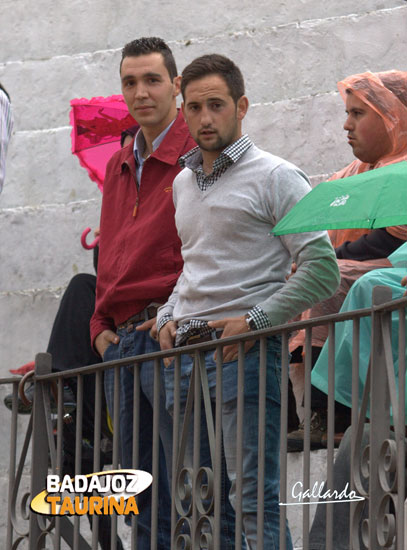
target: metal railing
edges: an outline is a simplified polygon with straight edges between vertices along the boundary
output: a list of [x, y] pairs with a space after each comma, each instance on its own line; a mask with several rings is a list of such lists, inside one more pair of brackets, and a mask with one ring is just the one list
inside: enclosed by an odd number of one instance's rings
[[[47, 474], [63, 472], [63, 432], [65, 423], [75, 422], [75, 474], [81, 473], [83, 446], [82, 430], [85, 375], [95, 376], [93, 447], [93, 472], [100, 471], [104, 371], [114, 368], [115, 378], [111, 467], [119, 469], [119, 382], [121, 369], [133, 363], [134, 383], [133, 466], [138, 467], [138, 442], [140, 407], [140, 373], [143, 362], [153, 361], [154, 390], [152, 447], [151, 550], [157, 547], [159, 492], [158, 478], [160, 454], [159, 424], [160, 420], [159, 394], [162, 381], [162, 358], [174, 357], [173, 449], [172, 466], [169, 476], [172, 496], [171, 519], [171, 549], [222, 548], [222, 496], [225, 484], [222, 405], [225, 384], [222, 357], [224, 345], [238, 343], [236, 418], [236, 478], [233, 482], [235, 521], [235, 548], [268, 548], [264, 540], [265, 493], [267, 429], [267, 343], [271, 337], [281, 337], [281, 413], [280, 436], [280, 504], [288, 503], [292, 494], [290, 472], [293, 462], [287, 452], [288, 379], [289, 367], [288, 340], [292, 330], [305, 329], [304, 426], [304, 453], [300, 456], [303, 492], [312, 488], [313, 454], [310, 449], [311, 389], [311, 340], [313, 326], [329, 325], [328, 433], [325, 470], [318, 472], [319, 479], [327, 479], [327, 490], [334, 490], [335, 325], [349, 319], [353, 325], [351, 469], [349, 488], [365, 500], [349, 502], [350, 512], [349, 538], [349, 547], [375, 549], [389, 547], [405, 550], [405, 319], [406, 297], [392, 302], [387, 288], [375, 289], [373, 308], [334, 315], [185, 347], [62, 372], [51, 372], [51, 355], [38, 353], [35, 364], [33, 410], [20, 456], [17, 461], [17, 420], [18, 378], [1, 379], [0, 384], [13, 384], [13, 404], [11, 428], [6, 550], [52, 548], [97, 549], [100, 517], [94, 514], [89, 531], [82, 517], [55, 516], [51, 518], [27, 511], [29, 499], [43, 491]], [[244, 446], [246, 343], [254, 341], [258, 344], [258, 440], [256, 534], [253, 542], [242, 537], [248, 514], [245, 504], [244, 460], [247, 450]], [[359, 321], [370, 316], [372, 324], [372, 348], [369, 370], [361, 403], [359, 397]], [[310, 498], [305, 496], [301, 506], [296, 507], [295, 517], [302, 516], [302, 540], [295, 547], [309, 548], [309, 532], [314, 508], [309, 505]], [[76, 409], [74, 413], [64, 410], [63, 393], [64, 383], [69, 377], [77, 380]], [[398, 381], [394, 371], [391, 335], [392, 312], [399, 315], [398, 361]], [[19, 495], [19, 487], [31, 439], [31, 481], [30, 494]], [[334, 503], [326, 505], [326, 549], [334, 549]], [[185, 356], [194, 358], [187, 400], [182, 393], [182, 363]], [[281, 505], [279, 549], [286, 550], [286, 521], [292, 507]], [[216, 350], [216, 368], [210, 383], [205, 365], [205, 354]], [[206, 431], [210, 460], [210, 464], [200, 465], [203, 426]], [[118, 517], [113, 514], [111, 518], [111, 549], [117, 548]], [[131, 549], [137, 549], [137, 517], [132, 517], [131, 528]], [[369, 446], [364, 446], [363, 431], [367, 415], [370, 419]], [[51, 413], [52, 392], [57, 403], [57, 413]], [[24, 510], [17, 522], [18, 509]]]

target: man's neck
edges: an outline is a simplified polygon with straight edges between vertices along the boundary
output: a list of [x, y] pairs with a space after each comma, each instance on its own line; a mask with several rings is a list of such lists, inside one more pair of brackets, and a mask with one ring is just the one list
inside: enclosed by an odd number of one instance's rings
[[172, 111], [170, 115], [163, 121], [159, 125], [151, 126], [140, 126], [145, 142], [145, 147], [142, 157], [146, 158], [153, 153], [153, 143], [156, 138], [174, 121], [177, 116], [177, 110], [176, 107], [174, 112]]
[[222, 151], [205, 151], [201, 149], [202, 157], [202, 167], [205, 174], [206, 175], [208, 175], [212, 173], [213, 169], [213, 165], [217, 158], [221, 155]]
[[215, 161], [219, 158], [223, 151], [238, 140], [242, 136], [241, 132], [236, 138], [222, 149], [214, 151], [206, 151], [201, 148], [202, 158], [202, 166], [205, 176], [211, 174], [213, 170], [213, 165]]

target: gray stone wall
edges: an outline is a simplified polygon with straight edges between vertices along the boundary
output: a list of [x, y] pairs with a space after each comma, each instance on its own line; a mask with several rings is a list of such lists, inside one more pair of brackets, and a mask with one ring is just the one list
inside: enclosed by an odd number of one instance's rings
[[[328, 0], [324, 2], [313, 0], [206, 1], [180, 0], [176, 3], [165, 0], [114, 0], [56, 2], [42, 1], [2, 0], [0, 8], [1, 21], [0, 80], [10, 92], [15, 118], [14, 133], [9, 151], [6, 183], [0, 199], [0, 376], [6, 376], [9, 369], [33, 359], [36, 352], [45, 350], [60, 296], [72, 276], [81, 271], [93, 272], [91, 253], [82, 249], [79, 240], [85, 226], [97, 227], [101, 195], [70, 151], [69, 102], [72, 98], [121, 93], [118, 71], [121, 46], [135, 37], [154, 34], [165, 38], [173, 49], [180, 69], [201, 53], [219, 52], [232, 57], [240, 66], [246, 78], [247, 92], [251, 105], [244, 127], [258, 145], [298, 164], [317, 182], [353, 159], [343, 129], [344, 107], [336, 89], [336, 81], [350, 74], [367, 70], [407, 69], [407, 3], [403, 0]], [[9, 413], [0, 402], [0, 418], [8, 423]], [[7, 451], [0, 452], [6, 472]]]
[[244, 127], [260, 146], [297, 163], [316, 181], [347, 163], [352, 157], [342, 129], [344, 107], [336, 91], [336, 81], [349, 74], [366, 70], [405, 69], [407, 6], [403, 0], [328, 1], [304, 0], [299, 1], [215, 2], [198, 3], [182, 0], [175, 4], [162, 0], [127, 2], [123, 0], [58, 4], [43, 0], [27, 2], [5, 0], [1, 6], [2, 35], [0, 78], [11, 94], [15, 118], [15, 129], [9, 152], [6, 184], [0, 199], [0, 231], [2, 236], [0, 270], [0, 375], [6, 375], [8, 370], [33, 358], [35, 352], [44, 350], [60, 295], [69, 280], [75, 273], [92, 270], [91, 254], [81, 248], [79, 237], [85, 226], [98, 226], [101, 195], [70, 151], [69, 99], [120, 93], [118, 70], [121, 46], [136, 36], [154, 34], [160, 35], [172, 45], [180, 70], [197, 55], [215, 51], [231, 56], [240, 66], [245, 76], [251, 107]]

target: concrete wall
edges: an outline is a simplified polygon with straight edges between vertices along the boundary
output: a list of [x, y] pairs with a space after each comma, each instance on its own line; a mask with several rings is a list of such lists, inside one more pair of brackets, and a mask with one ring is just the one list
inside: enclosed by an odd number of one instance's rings
[[246, 78], [251, 107], [246, 122], [246, 129], [259, 145], [300, 165], [316, 182], [352, 159], [342, 128], [344, 107], [336, 91], [336, 81], [350, 73], [391, 68], [406, 68], [405, 56], [407, 19], [407, 6], [403, 0], [380, 1], [372, 0], [321, 3], [315, 0], [240, 2], [225, 1], [222, 6], [212, 1], [202, 4], [181, 0], [175, 5], [163, 0], [72, 2], [62, 5], [43, 0], [33, 3], [6, 0], [1, 6], [2, 34], [0, 78], [11, 94], [15, 118], [15, 129], [9, 152], [6, 184], [0, 199], [0, 230], [3, 238], [0, 250], [0, 329], [3, 344], [0, 350], [0, 375], [5, 375], [8, 369], [31, 359], [36, 351], [44, 350], [61, 291], [75, 272], [92, 271], [91, 254], [80, 247], [79, 238], [84, 227], [98, 225], [100, 193], [70, 151], [69, 102], [71, 98], [120, 93], [118, 69], [122, 44], [137, 36], [155, 33], [171, 43], [180, 69], [200, 53], [216, 51], [230, 56], [238, 62]]
[[[299, 0], [217, 1], [117, 0], [55, 2], [47, 1], [2, 0], [0, 8], [1, 23], [0, 78], [12, 97], [15, 120], [14, 134], [9, 151], [6, 183], [0, 199], [0, 376], [5, 376], [9, 369], [31, 360], [36, 352], [45, 350], [52, 322], [63, 289], [74, 274], [83, 271], [92, 272], [92, 255], [80, 247], [79, 238], [85, 226], [98, 226], [100, 193], [70, 152], [69, 99], [120, 93], [118, 70], [121, 46], [137, 36], [156, 34], [167, 40], [173, 49], [180, 69], [201, 53], [218, 52], [232, 57], [241, 67], [246, 79], [251, 108], [246, 120], [246, 129], [257, 144], [296, 163], [317, 182], [352, 159], [343, 129], [344, 107], [336, 89], [336, 81], [352, 73], [396, 68], [407, 70], [407, 3], [403, 0], [326, 0]], [[0, 418], [9, 421], [8, 412], [0, 402]]]

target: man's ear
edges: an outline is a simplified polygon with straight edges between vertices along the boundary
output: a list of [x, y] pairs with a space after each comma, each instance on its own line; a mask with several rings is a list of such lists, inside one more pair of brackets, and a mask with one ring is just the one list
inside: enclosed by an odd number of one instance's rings
[[248, 98], [247, 97], [243, 95], [238, 99], [236, 107], [237, 117], [240, 122], [244, 118], [248, 110], [249, 104]]
[[178, 76], [173, 79], [174, 93], [174, 97], [178, 96], [180, 92], [181, 86], [181, 76]]
[[181, 111], [184, 118], [185, 120], [185, 105], [183, 101], [181, 104]]

